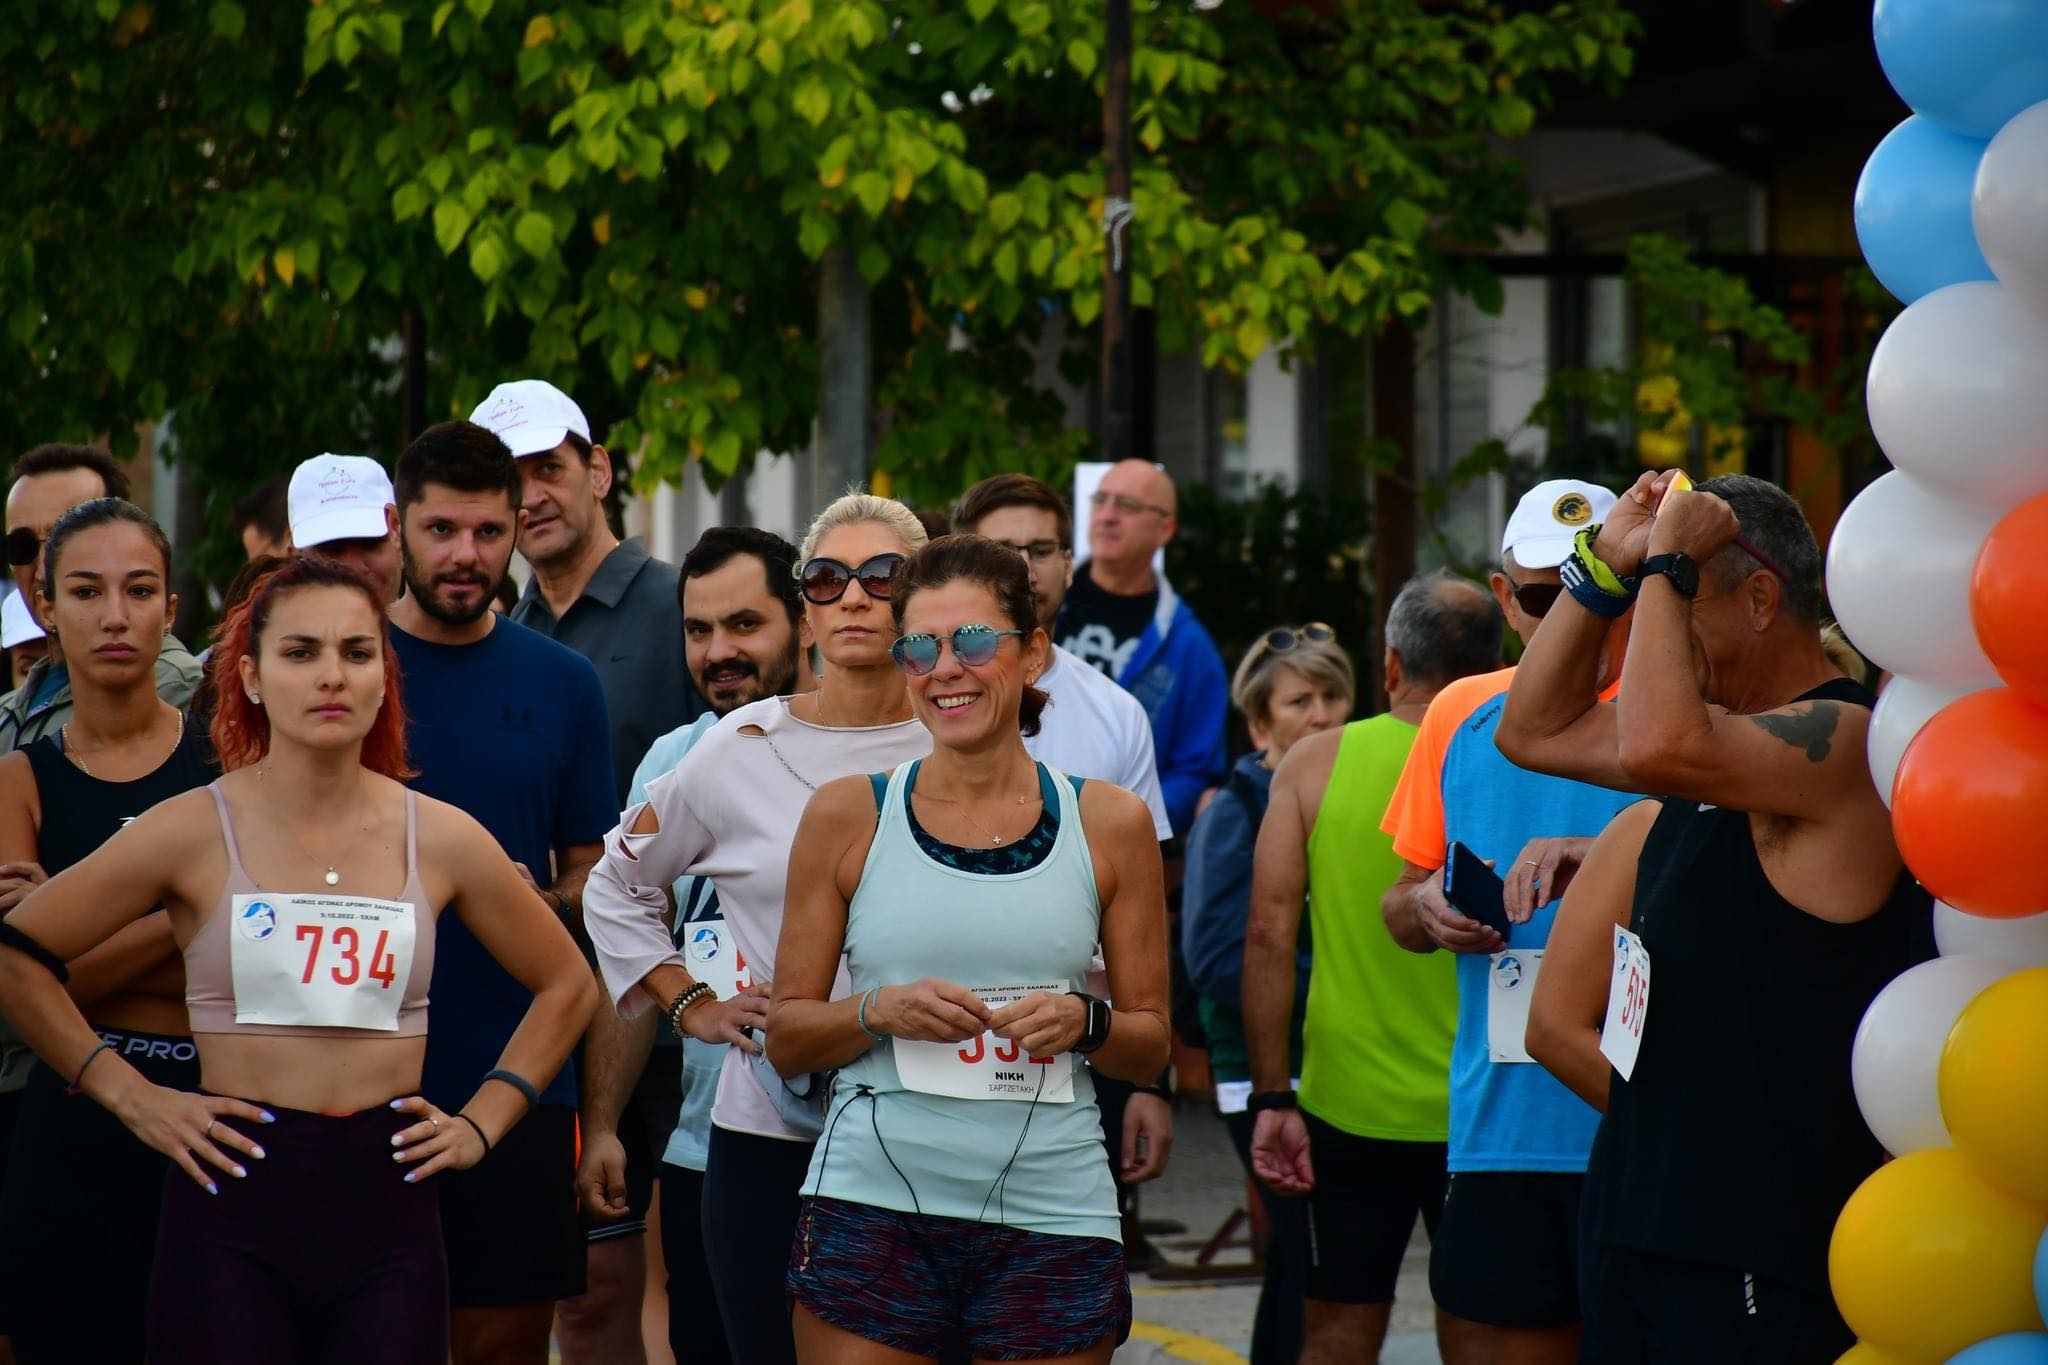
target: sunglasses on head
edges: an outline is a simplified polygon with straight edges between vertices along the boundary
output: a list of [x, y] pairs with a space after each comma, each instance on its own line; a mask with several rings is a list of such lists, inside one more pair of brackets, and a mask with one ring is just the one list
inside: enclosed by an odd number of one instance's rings
[[5, 539], [6, 556], [9, 564], [18, 567], [30, 564], [35, 560], [40, 547], [40, 542], [35, 532], [25, 527], [19, 527], [7, 533]]
[[931, 672], [939, 662], [943, 641], [950, 640], [954, 657], [960, 664], [971, 667], [986, 665], [997, 655], [1002, 638], [1023, 635], [1023, 631], [1016, 629], [998, 630], [983, 624], [969, 624], [958, 627], [944, 637], [928, 633], [907, 634], [897, 639], [891, 646], [891, 655], [902, 671], [911, 676], [922, 676]]
[[1266, 652], [1284, 653], [1310, 643], [1325, 644], [1336, 640], [1336, 634], [1333, 628], [1321, 622], [1312, 622], [1294, 628], [1280, 627], [1267, 631], [1260, 641]]
[[891, 596], [895, 577], [907, 557], [903, 553], [887, 552], [871, 557], [856, 567], [828, 557], [813, 558], [802, 565], [797, 575], [803, 596], [812, 604], [825, 605], [838, 601], [852, 582], [858, 580], [863, 590], [871, 599], [886, 600]]

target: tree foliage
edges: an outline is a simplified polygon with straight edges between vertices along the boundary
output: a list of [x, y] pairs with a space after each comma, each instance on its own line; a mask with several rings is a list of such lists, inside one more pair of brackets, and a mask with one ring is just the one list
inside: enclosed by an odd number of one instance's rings
[[[396, 449], [398, 340], [412, 318], [427, 337], [431, 415], [460, 414], [499, 378], [538, 373], [564, 384], [640, 458], [642, 480], [678, 478], [693, 461], [723, 477], [760, 451], [802, 447], [816, 410], [816, 263], [829, 248], [848, 250], [874, 288], [878, 461], [912, 496], [949, 496], [974, 470], [1061, 467], [1083, 443], [1032, 376], [1046, 362], [1085, 380], [1104, 267], [1100, 0], [587, 0], [317, 0], [303, 8], [209, 0], [29, 0], [0, 35], [9, 220], [0, 229], [1, 362], [19, 400], [0, 425], [9, 446], [92, 431], [119, 434], [175, 408], [180, 452], [221, 497], [320, 448]], [[1420, 313], [1446, 284], [1497, 299], [1491, 278], [1451, 258], [1523, 223], [1527, 210], [1500, 142], [1527, 132], [1556, 83], [1625, 77], [1634, 25], [1622, 0], [1561, 0], [1540, 9], [1493, 0], [1340, 0], [1274, 17], [1269, 6], [1137, 0], [1134, 24], [1135, 219], [1122, 235], [1137, 304], [1156, 309], [1162, 345], [1199, 348], [1208, 363], [1242, 365], [1271, 346], [1292, 352], [1318, 326], [1356, 334]], [[1067, 342], [1047, 358], [1043, 324], [1061, 313]]]

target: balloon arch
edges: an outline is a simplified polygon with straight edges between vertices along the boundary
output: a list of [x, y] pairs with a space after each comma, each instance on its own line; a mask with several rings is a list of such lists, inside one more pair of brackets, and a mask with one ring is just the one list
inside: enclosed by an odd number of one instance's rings
[[1831, 1244], [1830, 1271], [1837, 1302], [1860, 1341], [1842, 1365], [2048, 1365], [2048, 845], [2048, 0], [1877, 0], [1873, 17], [1877, 52], [1890, 81], [1915, 112], [1874, 149], [1855, 192], [1857, 236], [1874, 273], [1907, 306], [1874, 351], [1867, 388], [1872, 429], [1894, 466], [1846, 509], [1829, 548], [1828, 584], [1837, 619], [1862, 651], [1895, 675], [1872, 717], [1871, 772], [1890, 804], [1901, 854], [1935, 897], [1939, 957], [1901, 974], [1873, 1001], [1856, 1036], [1852, 1065], [1857, 1098], [1874, 1133], [1896, 1158], [1870, 1176], [1843, 1208]]

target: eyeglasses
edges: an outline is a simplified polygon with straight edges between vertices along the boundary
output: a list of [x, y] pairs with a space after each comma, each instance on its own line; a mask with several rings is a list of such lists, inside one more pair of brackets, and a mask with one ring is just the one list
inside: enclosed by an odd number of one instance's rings
[[18, 527], [6, 534], [5, 545], [8, 564], [18, 567], [34, 563], [40, 547], [39, 539], [35, 532], [26, 527]]
[[1310, 644], [1327, 644], [1336, 641], [1336, 634], [1333, 628], [1321, 622], [1312, 622], [1296, 627], [1277, 627], [1266, 632], [1256, 643], [1252, 658], [1262, 659], [1268, 655], [1283, 654]]
[[1065, 548], [1058, 540], [1037, 540], [1023, 543], [1004, 541], [997, 542], [1006, 545], [1030, 560], [1042, 562], [1057, 556]]
[[863, 590], [870, 598], [887, 601], [892, 594], [895, 577], [907, 557], [902, 553], [886, 552], [873, 556], [855, 568], [833, 558], [821, 557], [813, 558], [802, 565], [797, 574], [803, 596], [812, 604], [825, 605], [838, 601], [853, 581], [858, 580]]
[[891, 655], [902, 671], [911, 676], [925, 676], [936, 667], [941, 656], [941, 642], [950, 638], [954, 658], [963, 666], [976, 667], [988, 664], [997, 655], [1002, 638], [1023, 635], [1023, 631], [1016, 629], [998, 630], [983, 624], [968, 624], [955, 628], [947, 637], [925, 633], [907, 634], [897, 639], [891, 646]]
[[1546, 615], [1563, 591], [1562, 585], [1536, 582], [1517, 584], [1509, 577], [1512, 594], [1519, 608], [1530, 617], [1540, 619]]
[[1144, 511], [1155, 512], [1163, 517], [1172, 515], [1171, 510], [1165, 507], [1144, 502], [1127, 494], [1115, 494], [1098, 490], [1090, 498], [1091, 505], [1098, 509], [1111, 504], [1118, 512], [1127, 515], [1135, 515]]

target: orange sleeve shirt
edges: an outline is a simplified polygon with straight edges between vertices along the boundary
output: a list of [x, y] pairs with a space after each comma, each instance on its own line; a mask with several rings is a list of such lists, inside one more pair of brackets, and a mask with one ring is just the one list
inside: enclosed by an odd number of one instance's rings
[[1485, 703], [1508, 689], [1514, 679], [1513, 667], [1460, 679], [1444, 687], [1429, 705], [1381, 823], [1382, 831], [1392, 836], [1394, 851], [1406, 862], [1431, 871], [1443, 865], [1447, 855], [1446, 825], [1442, 799], [1442, 773], [1445, 756], [1457, 729]]

